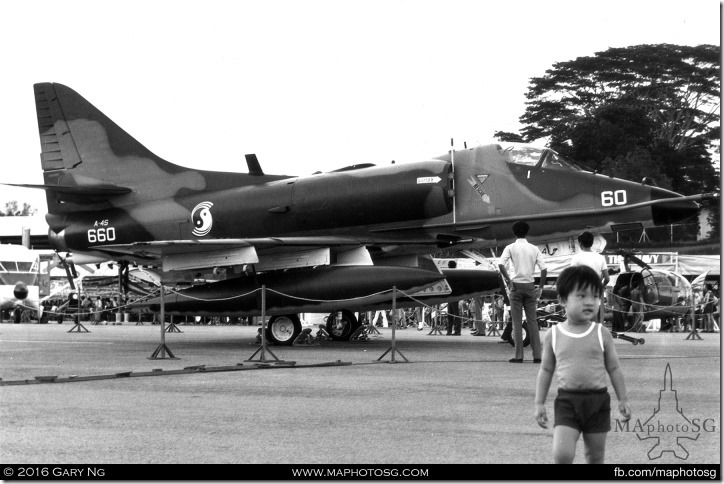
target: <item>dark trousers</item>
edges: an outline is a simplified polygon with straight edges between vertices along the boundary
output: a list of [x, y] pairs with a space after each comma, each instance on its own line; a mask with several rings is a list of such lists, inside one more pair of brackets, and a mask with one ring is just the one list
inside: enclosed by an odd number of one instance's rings
[[448, 313], [447, 318], [447, 334], [461, 334], [461, 319], [459, 314], [458, 303], [457, 301], [453, 302], [449, 302], [447, 310]]
[[539, 331], [536, 316], [536, 306], [537, 304], [535, 283], [522, 283], [514, 282], [515, 288], [509, 295], [511, 306], [511, 316], [513, 324], [513, 337], [515, 344], [516, 358], [522, 359], [524, 351], [522, 332], [522, 319], [524, 310], [528, 323], [528, 330], [534, 359], [541, 359], [541, 345]]

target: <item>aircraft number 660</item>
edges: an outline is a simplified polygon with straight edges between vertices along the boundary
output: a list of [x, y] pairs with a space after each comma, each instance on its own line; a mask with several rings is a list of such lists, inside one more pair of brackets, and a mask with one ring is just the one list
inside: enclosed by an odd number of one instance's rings
[[113, 241], [116, 239], [115, 228], [111, 227], [105, 228], [91, 229], [87, 231], [88, 238], [88, 242], [91, 243]]
[[617, 190], [615, 191], [605, 191], [601, 192], [601, 200], [602, 206], [606, 207], [616, 205], [625, 205], [627, 202], [627, 195], [626, 190]]

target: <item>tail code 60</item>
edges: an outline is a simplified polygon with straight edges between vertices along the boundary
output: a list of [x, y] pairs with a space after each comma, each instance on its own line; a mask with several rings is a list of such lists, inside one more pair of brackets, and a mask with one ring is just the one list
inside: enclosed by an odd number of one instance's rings
[[115, 230], [112, 226], [107, 228], [103, 228], [93, 229], [88, 230], [87, 234], [89, 243], [101, 243], [109, 241], [114, 241], [116, 238]]

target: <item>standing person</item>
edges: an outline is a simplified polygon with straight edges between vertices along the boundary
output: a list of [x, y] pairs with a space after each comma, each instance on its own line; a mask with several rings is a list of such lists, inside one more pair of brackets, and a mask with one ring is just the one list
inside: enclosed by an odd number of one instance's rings
[[579, 235], [578, 240], [581, 251], [576, 254], [571, 258], [570, 265], [572, 266], [585, 265], [590, 267], [599, 274], [603, 281], [603, 287], [607, 286], [610, 280], [608, 268], [605, 258], [599, 253], [592, 251], [592, 246], [594, 241], [594, 237], [592, 233], [586, 231]]
[[620, 277], [617, 280], [612, 292], [613, 299], [612, 303], [613, 313], [612, 330], [615, 332], [623, 332], [627, 330], [628, 315], [631, 305], [631, 291], [628, 284], [624, 284]]
[[536, 407], [535, 414], [538, 425], [547, 429], [548, 421], [545, 406], [545, 402], [554, 373], [557, 377], [558, 394], [554, 404], [553, 458], [556, 463], [573, 463], [578, 439], [583, 433], [586, 463], [599, 464], [604, 462], [606, 438], [611, 428], [610, 415], [610, 398], [607, 388], [606, 374], [609, 377], [619, 402], [618, 407], [620, 413], [627, 421], [631, 416], [624, 380], [611, 333], [601, 324], [593, 321], [601, 301], [603, 290], [599, 274], [586, 266], [574, 266], [566, 269], [559, 275], [556, 284], [560, 303], [566, 310], [566, 321], [552, 327], [546, 336], [543, 351], [543, 360], [537, 379], [535, 403]]
[[[581, 251], [574, 255], [571, 259], [570, 266], [575, 266], [584, 265], [590, 267], [599, 274], [603, 281], [604, 288], [608, 285], [610, 278], [607, 264], [605, 258], [599, 253], [592, 251], [592, 246], [595, 238], [591, 232], [585, 231], [579, 235], [578, 240]], [[597, 322], [603, 322], [603, 304], [601, 304], [599, 312], [596, 319]]]
[[[513, 224], [512, 230], [517, 240], [505, 247], [499, 261], [499, 268], [507, 282], [513, 328], [513, 337], [515, 345], [515, 357], [509, 360], [512, 363], [522, 363], [524, 351], [522, 332], [522, 326], [523, 310], [525, 310], [533, 355], [535, 363], [541, 363], [541, 345], [536, 316], [536, 305], [541, 292], [535, 284], [533, 273], [536, 266], [541, 269], [540, 281], [541, 287], [546, 284], [547, 268], [540, 251], [535, 245], [529, 243], [525, 238], [529, 230], [529, 225], [523, 221], [518, 221]], [[507, 263], [512, 263], [513, 271], [513, 278], [509, 276], [506, 267]]]
[[497, 329], [503, 329], [504, 323], [504, 317], [505, 307], [504, 298], [501, 296], [494, 296], [493, 309], [493, 320], [495, 325]]
[[636, 286], [631, 291], [631, 309], [633, 313], [633, 323], [630, 331], [635, 332], [644, 332], [646, 328], [644, 324], [645, 317], [644, 313], [646, 288], [643, 277], [636, 278]]
[[714, 332], [714, 328], [715, 322], [713, 314], [714, 312], [714, 307], [717, 301], [711, 285], [707, 284], [706, 283], [704, 296], [702, 300], [702, 310], [703, 332]]
[[461, 318], [459, 306], [459, 302], [450, 300], [447, 304], [447, 316], [446, 335], [461, 335]]
[[[447, 328], [446, 335], [461, 335], [461, 315], [459, 308], [459, 304], [457, 300], [450, 300], [447, 304]], [[448, 268], [455, 269], [457, 265], [456, 261], [448, 261]]]
[[91, 324], [98, 325], [101, 323], [102, 310], [103, 310], [102, 302], [100, 297], [97, 297], [96, 301], [93, 304], [93, 323]]
[[82, 321], [89, 321], [90, 319], [93, 308], [93, 303], [90, 297], [86, 295], [83, 299], [81, 306], [82, 309], [81, 318]]
[[483, 297], [478, 296], [473, 298], [472, 299], [471, 310], [472, 316], [474, 323], [474, 328], [470, 334], [477, 336], [485, 336], [485, 325], [483, 321], [483, 315], [485, 303], [483, 301]]

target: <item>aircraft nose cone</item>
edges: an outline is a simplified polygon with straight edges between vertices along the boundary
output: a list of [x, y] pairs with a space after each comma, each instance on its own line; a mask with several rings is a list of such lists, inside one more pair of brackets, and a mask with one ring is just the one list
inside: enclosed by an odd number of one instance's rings
[[28, 290], [27, 285], [21, 282], [19, 282], [15, 285], [13, 293], [15, 298], [19, 300], [23, 300], [27, 298], [28, 296]]
[[666, 225], [683, 221], [690, 218], [698, 216], [699, 210], [699, 205], [695, 202], [687, 198], [665, 190], [653, 191], [651, 195], [652, 200], [667, 200], [666, 202], [662, 202], [652, 205], [652, 218], [655, 226]]

